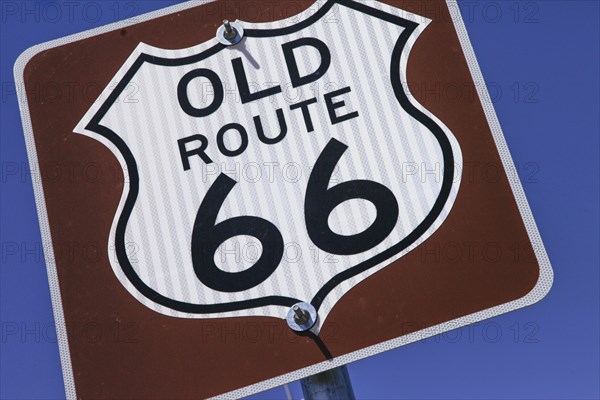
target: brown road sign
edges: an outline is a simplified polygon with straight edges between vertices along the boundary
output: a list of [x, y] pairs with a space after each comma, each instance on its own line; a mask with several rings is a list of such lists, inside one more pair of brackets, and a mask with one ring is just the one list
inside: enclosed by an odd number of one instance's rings
[[[34, 182], [68, 398], [118, 398], [243, 396], [534, 303], [547, 294], [552, 282], [552, 271], [454, 1], [279, 1], [236, 2], [220, 0], [208, 3], [191, 2], [30, 48], [18, 60], [15, 71], [30, 161], [38, 179]], [[75, 88], [49, 101], [42, 90], [50, 85]]]

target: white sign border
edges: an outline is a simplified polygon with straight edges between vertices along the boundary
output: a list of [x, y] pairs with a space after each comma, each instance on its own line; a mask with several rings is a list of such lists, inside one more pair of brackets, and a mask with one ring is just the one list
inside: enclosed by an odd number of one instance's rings
[[[508, 178], [540, 267], [539, 279], [534, 288], [522, 298], [394, 339], [371, 346], [354, 352], [220, 395], [215, 398], [228, 399], [251, 395], [283, 384], [420, 340], [536, 303], [548, 294], [553, 282], [553, 271], [519, 178], [482, 75], [456, 0], [446, 0], [456, 30], [483, 108]], [[132, 18], [37, 45], [26, 50], [18, 58], [14, 67], [14, 73], [21, 116], [32, 177], [34, 191], [49, 282], [66, 394], [66, 399], [77, 399], [57, 271], [50, 230], [33, 132], [24, 84], [24, 70], [27, 63], [38, 53], [60, 46], [184, 10], [209, 3], [213, 1], [193, 0]]]

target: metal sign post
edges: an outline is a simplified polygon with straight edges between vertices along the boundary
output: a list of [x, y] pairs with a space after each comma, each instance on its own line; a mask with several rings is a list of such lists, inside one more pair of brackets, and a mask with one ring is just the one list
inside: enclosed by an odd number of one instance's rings
[[355, 398], [348, 372], [347, 367], [345, 365], [304, 378], [300, 381], [305, 400], [354, 400]]

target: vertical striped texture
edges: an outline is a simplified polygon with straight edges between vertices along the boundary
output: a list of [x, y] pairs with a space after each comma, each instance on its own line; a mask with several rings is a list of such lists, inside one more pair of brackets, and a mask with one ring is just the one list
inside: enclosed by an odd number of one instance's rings
[[[309, 302], [322, 286], [335, 275], [370, 258], [399, 242], [425, 218], [439, 194], [443, 175], [443, 157], [438, 143], [431, 132], [402, 109], [391, 87], [390, 66], [392, 50], [403, 28], [341, 6], [336, 6], [331, 14], [300, 32], [271, 38], [246, 38], [242, 44], [225, 50], [199, 63], [174, 68], [144, 64], [130, 83], [138, 91], [131, 102], [122, 97], [109, 111], [101, 122], [123, 138], [137, 161], [140, 180], [139, 195], [126, 230], [127, 241], [135, 251], [133, 267], [145, 283], [166, 297], [194, 304], [216, 304], [279, 295]], [[262, 217], [276, 225], [284, 238], [286, 249], [282, 262], [274, 273], [260, 285], [244, 292], [226, 293], [213, 290], [203, 285], [194, 274], [191, 258], [191, 232], [198, 208], [208, 189], [222, 171], [238, 182], [223, 204], [216, 222], [243, 215]], [[329, 186], [349, 180], [366, 179], [381, 183], [391, 189], [399, 204], [400, 216], [392, 233], [376, 247], [363, 253], [349, 256], [332, 255], [318, 249], [307, 235], [304, 218], [304, 197], [312, 166], [332, 137], [348, 145]], [[208, 68], [218, 73], [225, 87], [225, 100], [217, 112], [206, 118], [192, 118], [182, 111], [177, 100], [177, 85], [182, 76], [195, 68]], [[302, 37], [315, 37], [325, 42], [331, 51], [332, 65], [316, 83], [292, 89], [280, 45]], [[336, 233], [350, 234], [362, 231], [375, 219], [375, 208], [363, 200], [351, 200], [339, 206], [330, 216], [330, 226]], [[260, 252], [259, 241], [245, 235], [228, 240], [214, 258], [224, 271], [235, 272], [252, 265]], [[415, 244], [393, 258], [340, 284], [326, 298], [319, 312], [321, 323], [338, 300], [355, 285], [415, 247], [433, 233], [447, 216], [458, 190], [458, 177], [441, 216]], [[158, 312], [180, 317], [200, 318], [245, 315], [265, 315], [285, 318], [287, 308], [276, 306], [218, 314], [197, 315], [177, 312], [155, 304], [138, 293], [123, 275], [117, 260], [112, 258], [113, 268], [121, 281], [135, 297]], [[223, 125], [233, 122], [244, 125], [249, 135], [249, 148], [238, 157], [225, 157], [217, 150], [216, 133]], [[253, 91], [276, 85], [282, 85], [283, 93], [247, 104], [241, 104], [230, 60], [241, 56]], [[176, 140], [194, 134], [204, 134], [209, 140], [208, 154], [215, 163], [207, 166], [199, 157], [190, 158], [191, 169], [184, 172]], [[358, 110], [360, 117], [332, 126], [323, 98], [323, 94], [348, 86], [353, 90], [342, 98], [347, 104], [338, 114]], [[196, 54], [214, 45], [216, 40], [192, 48], [174, 51], [157, 49], [141, 44], [114, 79], [116, 83], [141, 52], [168, 58], [178, 58]], [[267, 145], [259, 141], [253, 121], [254, 116], [260, 116], [267, 136], [272, 137], [280, 133], [275, 110], [283, 108], [288, 128], [286, 139], [276, 145]], [[197, 78], [189, 86], [190, 101], [199, 107], [213, 100], [208, 82]], [[301, 73], [310, 73], [318, 67], [321, 58], [313, 48], [304, 48], [295, 52]], [[300, 110], [290, 111], [290, 104], [314, 97], [319, 101], [310, 108], [315, 131], [308, 133]], [[108, 88], [76, 129], [80, 132], [99, 138], [82, 128], [108, 93]], [[462, 162], [459, 146], [450, 132], [440, 123], [450, 139], [458, 168]], [[405, 71], [409, 50], [419, 32], [411, 38], [402, 58], [401, 69]], [[227, 147], [237, 148], [236, 132], [227, 133]], [[290, 25], [291, 21], [281, 21], [255, 27], [276, 28]], [[395, 11], [400, 15], [420, 22], [419, 31], [426, 27], [427, 21]], [[114, 227], [108, 246], [114, 245]], [[109, 146], [122, 161], [114, 146], [101, 140]]]

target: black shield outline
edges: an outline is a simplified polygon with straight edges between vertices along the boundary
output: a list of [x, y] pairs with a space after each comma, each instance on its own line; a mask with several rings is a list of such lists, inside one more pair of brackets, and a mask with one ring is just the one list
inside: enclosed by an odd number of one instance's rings
[[[245, 29], [245, 37], [264, 38], [290, 34], [306, 28], [319, 20], [328, 13], [336, 3], [405, 28], [396, 42], [391, 59], [391, 84], [396, 97], [404, 111], [421, 123], [432, 133], [440, 145], [444, 160], [444, 173], [440, 192], [432, 208], [424, 220], [408, 235], [398, 243], [373, 257], [334, 276], [319, 290], [310, 302], [317, 311], [329, 293], [342, 282], [379, 264], [399, 253], [417, 241], [439, 217], [450, 196], [455, 172], [454, 155], [449, 139], [439, 125], [410, 102], [402, 84], [400, 70], [402, 51], [419, 24], [395, 15], [368, 6], [352, 0], [329, 0], [314, 14], [305, 20], [285, 28], [273, 29]], [[162, 58], [143, 53], [138, 57], [91, 119], [85, 129], [105, 138], [115, 145], [125, 161], [129, 175], [129, 189], [122, 212], [118, 219], [115, 235], [115, 249], [118, 262], [123, 272], [132, 285], [144, 296], [155, 303], [176, 311], [192, 314], [204, 314], [223, 313], [267, 306], [280, 306], [289, 307], [298, 302], [306, 300], [280, 296], [268, 296], [260, 298], [220, 304], [193, 304], [171, 299], [159, 293], [147, 285], [134, 270], [127, 255], [125, 236], [126, 227], [137, 198], [139, 190], [139, 178], [136, 161], [125, 142], [112, 130], [99, 123], [128, 85], [133, 77], [144, 63], [166, 66], [178, 66], [199, 62], [218, 53], [227, 47], [219, 43], [200, 53], [187, 57], [175, 59]]]

